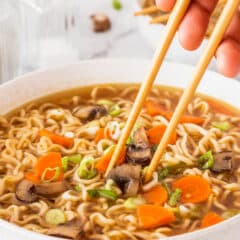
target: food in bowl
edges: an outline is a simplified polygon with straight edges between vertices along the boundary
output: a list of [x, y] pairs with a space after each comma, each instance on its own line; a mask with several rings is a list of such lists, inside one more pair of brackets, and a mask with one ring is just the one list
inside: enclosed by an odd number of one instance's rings
[[[138, 1], [142, 9], [142, 10], [135, 12], [135, 16], [142, 16], [146, 15], [151, 17], [150, 24], [161, 24], [165, 25], [167, 23], [170, 16], [170, 13], [163, 12], [155, 6], [155, 0], [142, 0]], [[217, 5], [210, 19], [210, 20], [206, 34], [207, 39], [211, 34], [217, 22], [226, 3], [226, 0], [220, 0]]]
[[143, 176], [159, 143], [182, 92], [180, 89], [154, 86], [121, 155], [115, 167], [105, 179], [104, 174], [135, 99], [139, 86], [132, 84], [112, 84], [76, 89], [34, 101], [0, 118], [0, 218], [30, 230], [49, 235], [70, 239], [157, 239], [209, 227], [239, 213], [240, 207], [240, 115], [238, 110], [220, 101], [198, 94], [189, 105], [185, 114], [182, 118], [151, 181], [144, 184]]

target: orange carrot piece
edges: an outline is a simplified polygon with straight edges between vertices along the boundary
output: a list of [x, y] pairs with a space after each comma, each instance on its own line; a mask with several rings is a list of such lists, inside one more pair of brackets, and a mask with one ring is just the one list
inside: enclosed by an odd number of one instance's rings
[[[158, 125], [160, 126], [156, 126], [148, 130], [147, 133], [149, 140], [150, 144], [159, 144], [161, 140], [166, 129], [166, 126], [164, 125]], [[177, 137], [176, 131], [175, 130], [170, 140], [169, 144], [175, 144]]]
[[201, 222], [201, 228], [204, 228], [209, 227], [218, 223], [222, 222], [224, 219], [220, 216], [217, 214], [213, 212], [210, 212], [204, 216]]
[[[109, 150], [111, 151], [108, 151], [108, 153], [104, 155], [99, 159], [95, 165], [95, 167], [100, 173], [104, 173], [106, 170], [111, 159], [115, 149], [114, 147]], [[122, 154], [120, 156], [119, 160], [117, 161], [117, 165], [118, 165], [122, 164], [125, 160], [126, 151], [126, 147], [124, 147]]]
[[32, 182], [36, 184], [40, 182], [40, 178], [36, 173], [28, 172], [26, 173], [25, 173], [24, 177], [26, 178], [24, 179], [30, 180], [28, 181]]
[[202, 177], [200, 176], [195, 176], [189, 175], [191, 176], [186, 176], [181, 178], [177, 180], [173, 183], [173, 189], [179, 189], [182, 191], [181, 198], [181, 202], [186, 203], [200, 203], [206, 201], [211, 193], [211, 188], [209, 182]]
[[160, 104], [150, 100], [146, 101], [145, 105], [147, 112], [150, 116], [163, 115], [164, 115], [164, 114], [166, 111], [166, 109]]
[[150, 229], [166, 225], [173, 223], [175, 221], [175, 217], [173, 213], [167, 209], [163, 207], [156, 205], [145, 204], [143, 205], [138, 206], [137, 210], [137, 214], [139, 222], [140, 227], [144, 229]]
[[49, 137], [52, 141], [52, 142], [63, 146], [68, 148], [72, 147], [73, 143], [73, 139], [71, 138], [64, 137], [53, 133], [45, 129], [43, 129], [39, 131], [39, 136], [44, 136]]
[[[171, 111], [167, 111], [161, 104], [151, 101], [147, 101], [145, 104], [146, 110], [147, 108], [147, 113], [152, 116], [160, 115], [166, 117], [169, 121], [174, 113]], [[181, 117], [180, 123], [190, 123], [199, 124], [199, 125], [203, 124], [204, 120], [204, 118], [193, 116], [185, 115]]]
[[96, 143], [97, 143], [101, 140], [105, 138], [105, 133], [104, 135], [105, 129], [104, 128], [100, 128], [97, 133], [94, 140], [95, 142]]
[[146, 191], [143, 195], [143, 198], [149, 203], [158, 205], [162, 205], [167, 202], [168, 198], [168, 194], [166, 190], [163, 186], [157, 185], [147, 192]]
[[[61, 154], [57, 152], [51, 152], [46, 155], [39, 158], [35, 168], [37, 172], [38, 175], [41, 176], [45, 170], [45, 169], [50, 168], [54, 169], [54, 168], [58, 167], [61, 169], [60, 172], [59, 176], [57, 180], [59, 181], [63, 179], [63, 175], [61, 158]], [[45, 175], [45, 180], [48, 180], [54, 177], [55, 171], [47, 171]]]
[[59, 167], [60, 169], [60, 173], [57, 179], [54, 180], [59, 181], [60, 181], [63, 179], [63, 175], [61, 159], [61, 154], [57, 152], [51, 152], [46, 155], [39, 158], [33, 172], [25, 173], [25, 178], [35, 183], [39, 183], [41, 181], [41, 177], [44, 172], [47, 168], [53, 169], [54, 170], [47, 171], [45, 175], [45, 180], [49, 180], [53, 178], [56, 172], [55, 168]]
[[236, 110], [235, 112], [230, 106], [228, 109], [227, 105], [219, 103], [218, 101], [211, 98], [207, 98], [207, 102], [209, 105], [211, 110], [215, 111], [215, 112], [231, 116], [237, 116]]
[[[180, 123], [191, 123], [199, 125], [203, 124], [204, 120], [204, 118], [200, 117], [187, 115], [183, 115], [180, 120]], [[163, 115], [169, 120], [171, 120], [171, 118], [173, 114], [173, 112], [169, 112], [171, 111], [168, 112]]]

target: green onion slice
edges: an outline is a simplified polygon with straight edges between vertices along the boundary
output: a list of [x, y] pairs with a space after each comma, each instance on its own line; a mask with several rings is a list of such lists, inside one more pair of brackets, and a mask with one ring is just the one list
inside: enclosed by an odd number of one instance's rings
[[[60, 174], [60, 167], [56, 167], [54, 168], [46, 168], [42, 174], [41, 179], [42, 181], [48, 183], [46, 182], [51, 182], [57, 180]], [[46, 179], [46, 175], [48, 172], [52, 172], [55, 171], [54, 176], [52, 178], [48, 179]]]
[[199, 157], [198, 162], [202, 167], [202, 169], [210, 169], [212, 168], [214, 164], [214, 160], [213, 155], [211, 150], [205, 153], [201, 156]]
[[126, 199], [123, 204], [125, 208], [130, 209], [136, 209], [138, 206], [146, 203], [144, 199], [140, 197], [135, 197], [137, 198], [131, 197], [127, 199]]
[[106, 99], [101, 99], [97, 101], [98, 106], [99, 105], [103, 105], [109, 107], [114, 105], [114, 102], [111, 101]]
[[163, 168], [159, 171], [158, 176], [158, 180], [160, 181], [164, 179], [169, 175], [169, 171], [168, 168]]
[[168, 185], [165, 181], [162, 181], [162, 185], [166, 190], [168, 194], [169, 197], [171, 195], [171, 191]]
[[99, 189], [90, 189], [92, 190], [87, 190], [87, 191], [90, 196], [90, 197], [94, 198], [103, 197], [111, 200], [115, 200], [119, 197], [118, 196], [115, 192], [111, 190]]
[[121, 10], [122, 8], [122, 2], [121, 4], [120, 0], [112, 0], [112, 4], [114, 9], [117, 10]]
[[121, 110], [118, 104], [116, 104], [112, 106], [109, 110], [109, 114], [113, 117], [114, 117], [118, 116], [121, 112]]
[[217, 122], [212, 122], [212, 126], [219, 129], [223, 131], [227, 131], [231, 128], [231, 124], [229, 122], [225, 121], [219, 122], [221, 121]]
[[52, 225], [56, 225], [61, 224], [66, 222], [66, 216], [64, 212], [62, 210], [58, 209], [52, 209], [50, 210], [49, 210], [46, 214], [45, 218], [46, 222]]
[[233, 217], [238, 214], [240, 214], [240, 210], [236, 209], [228, 209], [230, 210], [226, 210], [222, 215], [223, 218], [226, 219]]
[[67, 171], [68, 170], [69, 162], [75, 164], [77, 164], [81, 162], [82, 158], [83, 157], [79, 154], [75, 154], [77, 155], [67, 156], [66, 156], [61, 159], [63, 171]]
[[80, 165], [77, 171], [79, 177], [83, 179], [91, 179], [96, 176], [97, 172], [95, 168], [94, 160], [93, 157], [89, 156], [85, 156], [87, 157], [84, 157], [80, 164]]
[[172, 207], [174, 207], [178, 204], [177, 203], [181, 196], [182, 191], [181, 190], [177, 188], [176, 190], [175, 188], [175, 191], [171, 193], [168, 204]]

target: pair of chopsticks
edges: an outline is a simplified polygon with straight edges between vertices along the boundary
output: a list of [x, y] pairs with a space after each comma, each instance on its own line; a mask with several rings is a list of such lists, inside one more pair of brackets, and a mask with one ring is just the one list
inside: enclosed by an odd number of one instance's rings
[[[209, 40], [208, 44], [196, 67], [192, 80], [184, 91], [182, 96], [169, 123], [165, 132], [148, 168], [145, 177], [145, 181], [149, 181], [151, 178], [158, 165], [170, 139], [179, 122], [181, 117], [185, 111], [188, 104], [194, 95], [197, 87], [218, 47], [233, 16], [238, 7], [240, 0], [228, 0], [224, 9]], [[154, 81], [163, 62], [164, 58], [184, 15], [187, 10], [191, 0], [178, 0], [173, 10], [165, 30], [165, 34], [157, 49], [145, 81], [142, 84], [126, 124], [107, 169], [106, 176], [107, 176], [119, 158], [133, 127], [144, 104], [145, 100], [151, 89]]]

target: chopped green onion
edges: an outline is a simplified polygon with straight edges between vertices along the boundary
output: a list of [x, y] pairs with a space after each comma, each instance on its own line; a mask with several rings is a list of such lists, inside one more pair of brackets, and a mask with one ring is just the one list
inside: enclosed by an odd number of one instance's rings
[[87, 156], [88, 157], [84, 157], [80, 164], [80, 165], [77, 171], [79, 177], [83, 179], [91, 179], [96, 176], [97, 172], [95, 168], [94, 160], [93, 157]]
[[162, 185], [166, 190], [169, 196], [171, 195], [171, 191], [168, 185], [165, 181], [162, 181]]
[[231, 128], [231, 124], [230, 123], [226, 121], [221, 121], [223, 122], [212, 122], [212, 126], [219, 129], [223, 131], [227, 131]]
[[118, 196], [115, 192], [111, 190], [97, 189], [93, 189], [91, 190], [87, 190], [87, 191], [91, 198], [92, 196], [92, 198], [103, 197], [111, 200], [115, 200], [119, 197]]
[[115, 102], [109, 101], [111, 100], [102, 99], [100, 100], [98, 100], [97, 103], [99, 105], [104, 105], [109, 107], [115, 104], [113, 103]]
[[58, 209], [52, 209], [50, 210], [49, 210], [46, 214], [45, 218], [46, 222], [52, 225], [56, 225], [61, 224], [66, 222], [66, 216], [64, 212], [62, 210]]
[[121, 4], [120, 0], [112, 0], [112, 4], [114, 9], [117, 10], [121, 10], [122, 8], [122, 2]]
[[195, 206], [189, 213], [189, 217], [192, 219], [199, 219], [201, 216], [201, 211], [200, 206]]
[[238, 214], [240, 214], [240, 210], [236, 209], [228, 209], [230, 210], [226, 210], [222, 215], [223, 218], [226, 219], [233, 217]]
[[115, 185], [115, 183], [112, 179], [108, 179], [104, 187], [104, 189], [108, 190], [112, 190], [114, 185]]
[[118, 116], [121, 112], [121, 110], [118, 104], [116, 104], [112, 106], [109, 110], [109, 114], [113, 117], [114, 117]]
[[182, 162], [179, 163], [175, 165], [166, 167], [161, 169], [158, 175], [159, 182], [160, 181], [164, 179], [170, 175], [175, 175], [183, 173], [183, 172], [187, 167], [186, 163]]
[[126, 124], [123, 122], [122, 121], [119, 125], [120, 129], [123, 129], [124, 128]]
[[[57, 168], [46, 168], [42, 174], [41, 179], [43, 182], [51, 182], [57, 180], [60, 174], [60, 167], [55, 167]], [[46, 176], [47, 172], [52, 172], [55, 171], [54, 176], [52, 178], [48, 179], [46, 179]]]
[[74, 185], [73, 188], [75, 191], [79, 192], [81, 189], [79, 185]]
[[133, 142], [133, 140], [131, 136], [129, 136], [126, 143], [127, 145], [131, 145]]
[[181, 196], [182, 191], [181, 190], [177, 188], [176, 190], [175, 188], [175, 191], [171, 193], [168, 204], [172, 207], [174, 207], [178, 204], [177, 203]]
[[66, 156], [61, 159], [62, 165], [62, 167], [64, 171], [67, 171], [68, 169], [69, 162], [74, 163], [72, 164], [77, 164], [81, 162], [82, 158], [83, 157], [79, 154], [75, 154], [77, 155], [67, 156]]
[[129, 199], [125, 200], [123, 204], [125, 208], [130, 209], [135, 209], [140, 205], [145, 204], [145, 200], [143, 198], [139, 197], [133, 198], [135, 197], [130, 197], [132, 198], [127, 198]]
[[158, 176], [158, 180], [160, 181], [164, 179], [169, 175], [169, 171], [168, 168], [163, 168], [159, 171]]
[[214, 163], [214, 160], [211, 149], [210, 151], [209, 151], [205, 153], [201, 156], [199, 157], [198, 162], [202, 167], [202, 169], [211, 169], [213, 167]]

